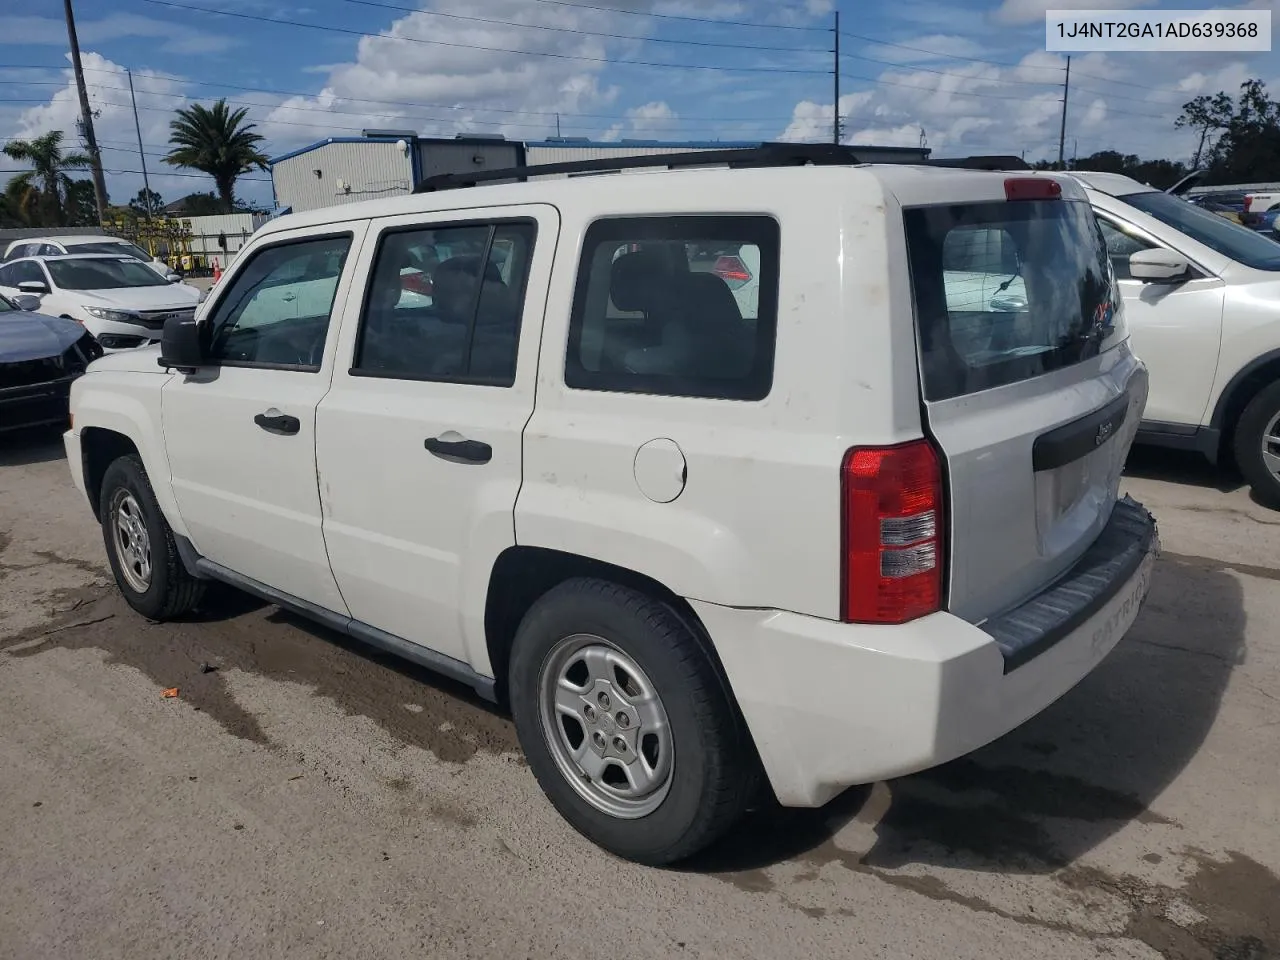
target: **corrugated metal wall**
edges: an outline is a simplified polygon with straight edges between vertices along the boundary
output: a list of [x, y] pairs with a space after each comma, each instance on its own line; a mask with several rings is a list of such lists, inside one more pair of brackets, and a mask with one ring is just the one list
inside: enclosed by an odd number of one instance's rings
[[[224, 265], [247, 241], [252, 235], [267, 219], [265, 214], [237, 213], [230, 214], [183, 218], [190, 228], [190, 253], [209, 257], [219, 257]], [[225, 253], [217, 242], [220, 234], [224, 234], [228, 243]]]
[[411, 149], [402, 149], [394, 142], [366, 140], [359, 142], [336, 142], [325, 144], [307, 152], [281, 160], [271, 168], [277, 203], [298, 212], [339, 204], [409, 193], [413, 186]]

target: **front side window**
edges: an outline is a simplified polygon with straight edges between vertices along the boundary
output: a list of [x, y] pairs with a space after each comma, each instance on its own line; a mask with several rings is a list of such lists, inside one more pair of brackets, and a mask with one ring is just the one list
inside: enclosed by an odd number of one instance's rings
[[380, 241], [363, 313], [352, 374], [397, 379], [461, 382], [510, 387], [514, 383], [524, 294], [537, 229], [531, 221], [419, 228], [387, 231]]
[[1127, 280], [1132, 279], [1129, 262], [1132, 255], [1143, 250], [1152, 249], [1154, 245], [1126, 231], [1106, 219], [1099, 217], [1098, 223], [1105, 241], [1108, 254], [1117, 280]]
[[[333, 302], [351, 240], [351, 234], [269, 246], [256, 252], [219, 299], [204, 331], [206, 356], [215, 363], [257, 365], [313, 371], [319, 369], [328, 332]], [[155, 273], [139, 263], [139, 268]]]
[[771, 388], [776, 332], [780, 228], [775, 220], [761, 216], [611, 218], [595, 222], [587, 231], [580, 262], [567, 346], [565, 380], [573, 388], [643, 394], [747, 400], [763, 399]]
[[3, 285], [16, 288], [20, 283], [32, 281], [36, 282], [47, 283], [47, 278], [35, 261], [27, 260], [10, 264], [3, 268]]
[[87, 290], [120, 289], [136, 287], [166, 286], [167, 282], [154, 271], [132, 258], [109, 258], [52, 260], [46, 263], [57, 287], [68, 290]]
[[910, 271], [914, 294], [922, 376], [926, 400], [942, 400], [1038, 376], [1097, 355], [1104, 341], [1116, 332], [1119, 307], [1106, 247], [1090, 206], [1082, 201], [1052, 200], [1018, 201], [912, 207], [904, 211]]

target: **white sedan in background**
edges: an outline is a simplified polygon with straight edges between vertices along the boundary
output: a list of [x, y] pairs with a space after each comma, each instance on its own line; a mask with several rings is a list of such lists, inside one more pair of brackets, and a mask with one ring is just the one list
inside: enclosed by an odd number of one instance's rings
[[128, 349], [159, 341], [165, 321], [174, 315], [192, 317], [202, 293], [190, 285], [166, 280], [145, 264], [131, 256], [97, 255], [39, 256], [16, 259], [0, 265], [0, 292], [10, 297], [29, 295], [40, 298], [39, 313], [80, 321], [97, 338], [105, 350]]

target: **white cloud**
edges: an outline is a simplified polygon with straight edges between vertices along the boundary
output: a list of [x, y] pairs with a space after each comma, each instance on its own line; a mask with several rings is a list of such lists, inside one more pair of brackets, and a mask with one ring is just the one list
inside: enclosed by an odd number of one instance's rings
[[[556, 113], [561, 114], [561, 131], [567, 135], [597, 134], [607, 123], [573, 119], [573, 114], [606, 112], [619, 90], [599, 80], [606, 58], [635, 47], [636, 41], [611, 41], [601, 37], [553, 31], [519, 29], [515, 24], [532, 24], [598, 32], [639, 33], [646, 22], [609, 12], [569, 6], [533, 5], [517, 0], [495, 0], [484, 8], [486, 17], [507, 23], [477, 24], [411, 12], [380, 33], [360, 39], [355, 61], [333, 66], [319, 95], [287, 98], [261, 121], [263, 130], [277, 146], [372, 126], [412, 128], [426, 135], [462, 132], [500, 133], [514, 139], [534, 139], [556, 133]], [[468, 0], [432, 0], [431, 10], [466, 15], [474, 9]], [[520, 56], [475, 47], [522, 49], [548, 56]], [[503, 111], [488, 109], [491, 104], [503, 104]]]
[[1106, 0], [1105, 4], [1097, 0], [1003, 0], [1002, 5], [991, 15], [996, 22], [1017, 25], [1043, 22], [1047, 10], [1111, 9], [1115, 10], [1136, 8], [1155, 5], [1158, 0]]
[[[157, 47], [161, 52], [177, 54], [209, 54], [223, 51], [235, 43], [229, 36], [175, 22], [129, 13], [112, 13], [98, 20], [77, 18], [77, 37], [82, 46], [97, 45], [124, 38], [145, 38], [163, 41]], [[66, 46], [68, 38], [64, 20], [60, 18], [29, 16], [0, 16], [0, 45], [8, 44]]]
[[[975, 153], [1026, 154], [1027, 158], [1056, 157], [1062, 114], [1062, 79], [1066, 60], [1059, 55], [1035, 49], [1011, 67], [979, 63], [946, 66], [943, 74], [905, 66], [881, 71], [876, 87], [840, 98], [845, 143], [917, 146], [922, 128], [936, 156]], [[1200, 92], [1235, 91], [1246, 77], [1268, 77], [1254, 61], [1214, 56], [1214, 68], [1192, 72], [1186, 57], [1096, 53], [1073, 58], [1066, 135], [1068, 153], [1077, 145], [1081, 156], [1106, 148], [1152, 157], [1187, 158], [1195, 146], [1187, 132], [1172, 127], [1183, 103]], [[832, 105], [808, 99], [797, 102], [782, 137], [795, 140], [827, 140], [831, 129]]]

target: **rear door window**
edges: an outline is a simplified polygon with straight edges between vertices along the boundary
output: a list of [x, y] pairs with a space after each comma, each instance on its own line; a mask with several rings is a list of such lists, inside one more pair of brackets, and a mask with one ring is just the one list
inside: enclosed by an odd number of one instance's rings
[[1035, 377], [1097, 355], [1103, 340], [1113, 330], [1118, 306], [1106, 245], [1087, 202], [1060, 200], [1023, 200], [910, 208], [904, 211], [925, 397], [933, 402]]

